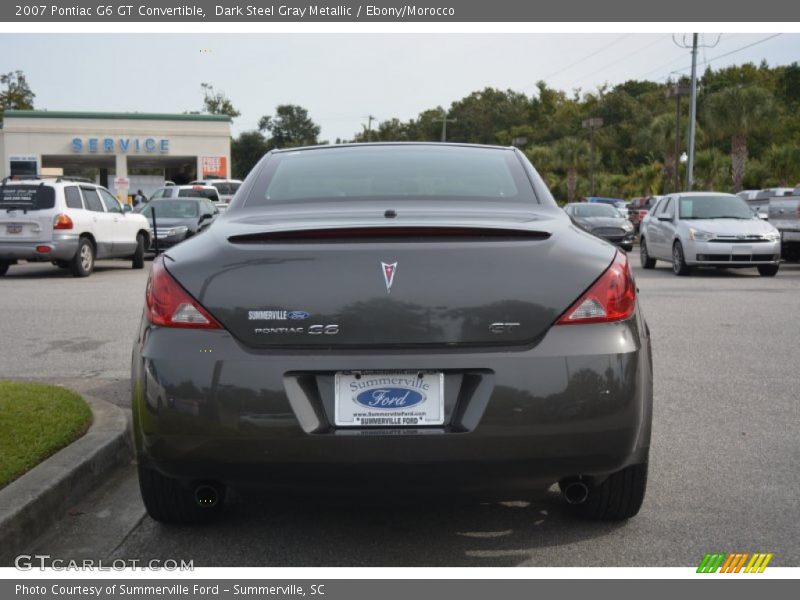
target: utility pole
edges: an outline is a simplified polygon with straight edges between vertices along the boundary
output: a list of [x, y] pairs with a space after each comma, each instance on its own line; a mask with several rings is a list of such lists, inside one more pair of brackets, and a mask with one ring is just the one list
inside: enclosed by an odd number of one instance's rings
[[[697, 93], [697, 59], [698, 43], [699, 33], [693, 33], [691, 49], [692, 60], [691, 71], [690, 112], [688, 131], [688, 154], [686, 178], [686, 190], [689, 191], [693, 188], [693, 171], [695, 151], [696, 115]], [[688, 49], [690, 47], [686, 41], [686, 37], [684, 34], [682, 43], [679, 43], [673, 34], [673, 41], [677, 46]], [[717, 37], [716, 41], [712, 44], [703, 44], [703, 48], [714, 48], [719, 42], [721, 37]]]
[[594, 173], [594, 130], [603, 126], [603, 119], [595, 117], [596, 118], [590, 118], [582, 121], [582, 127], [589, 130], [590, 134], [590, 196], [595, 196]]
[[456, 122], [458, 119], [447, 119], [447, 111], [443, 109], [441, 118], [442, 122], [441, 142], [443, 143], [446, 142], [446, 134], [447, 136], [446, 130], [448, 122]]
[[368, 115], [367, 139], [367, 143], [371, 141], [371, 124], [376, 118], [371, 115]]
[[669, 88], [666, 93], [667, 98], [675, 97], [676, 102], [676, 116], [674, 152], [674, 175], [673, 192], [678, 192], [680, 184], [679, 166], [680, 146], [681, 139], [680, 130], [680, 98], [689, 94], [690, 89], [689, 86], [683, 85], [676, 83], [674, 86]]
[[686, 191], [691, 191], [693, 184], [693, 172], [695, 149], [696, 108], [697, 97], [696, 94], [696, 88], [697, 84], [696, 71], [698, 40], [698, 33], [693, 33], [692, 56], [691, 82], [690, 105], [690, 112], [688, 142], [688, 157], [686, 179]]

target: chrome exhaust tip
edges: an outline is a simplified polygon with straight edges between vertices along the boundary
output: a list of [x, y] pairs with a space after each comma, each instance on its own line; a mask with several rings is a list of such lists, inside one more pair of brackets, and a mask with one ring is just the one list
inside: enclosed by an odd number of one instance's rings
[[579, 480], [575, 480], [566, 484], [562, 490], [562, 494], [567, 503], [573, 505], [582, 504], [588, 499], [589, 493], [589, 488], [585, 483]]

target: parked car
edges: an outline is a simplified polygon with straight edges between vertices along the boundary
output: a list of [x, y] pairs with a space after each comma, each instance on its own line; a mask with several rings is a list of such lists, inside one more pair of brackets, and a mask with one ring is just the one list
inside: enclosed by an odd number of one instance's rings
[[242, 180], [230, 179], [206, 179], [189, 182], [192, 185], [209, 185], [215, 187], [218, 191], [220, 198], [220, 202], [227, 207], [238, 189], [242, 185]]
[[624, 200], [615, 198], [597, 197], [588, 197], [584, 200], [589, 203], [600, 203], [612, 206], [621, 213], [626, 220], [629, 215], [628, 209]]
[[159, 199], [192, 198], [204, 198], [212, 202], [221, 211], [228, 206], [221, 200], [220, 194], [215, 186], [196, 184], [193, 185], [167, 185], [157, 189], [150, 198], [150, 201]]
[[762, 276], [773, 276], [778, 273], [781, 253], [780, 232], [769, 223], [759, 219], [742, 199], [735, 195], [715, 192], [687, 192], [664, 196], [643, 219], [640, 234], [640, 260], [643, 268], [653, 269], [657, 260], [671, 261], [675, 275], [689, 275], [695, 266], [740, 267], [756, 267]]
[[613, 207], [604, 203], [570, 203], [565, 206], [565, 211], [577, 226], [612, 243], [617, 245], [628, 251], [632, 251], [635, 235], [633, 225]]
[[626, 253], [574, 226], [552, 197], [541, 178], [519, 149], [434, 143], [340, 145], [272, 151], [253, 168], [230, 206], [206, 233], [185, 241], [154, 260], [132, 361], [132, 408], [141, 494], [148, 513], [161, 522], [193, 522], [213, 516], [220, 509], [227, 487], [266, 485], [271, 491], [339, 488], [363, 498], [370, 490], [473, 492], [503, 498], [512, 490], [541, 490], [558, 481], [568, 505], [591, 519], [622, 520], [637, 514], [645, 493], [652, 410], [652, 367], [649, 335]]
[[[175, 245], [180, 242], [206, 230], [213, 222], [219, 212], [216, 206], [210, 201], [204, 198], [165, 198], [154, 200], [140, 208], [139, 212], [149, 220], [152, 241], [147, 252], [155, 252], [157, 240], [158, 251], [162, 251]], [[154, 211], [157, 230], [153, 228], [154, 221], [153, 216]]]
[[662, 196], [658, 195], [652, 195], [650, 196], [646, 196], [634, 198], [629, 205], [629, 219], [635, 230], [638, 233], [640, 229], [640, 225], [643, 218], [653, 206]]
[[792, 194], [792, 188], [783, 188], [768, 188], [756, 191], [752, 190], [741, 191], [736, 194], [741, 198], [744, 199], [751, 208], [760, 218], [769, 219], [769, 206], [771, 198], [776, 197], [781, 197]]
[[800, 260], [800, 187], [794, 190], [794, 195], [787, 195], [771, 198], [768, 205], [768, 221], [781, 233], [783, 257], [787, 260], [794, 262]]
[[117, 258], [130, 258], [133, 268], [142, 268], [144, 264], [144, 250], [150, 239], [148, 223], [143, 216], [130, 212], [130, 206], [120, 204], [116, 197], [103, 187], [81, 180], [76, 181], [66, 177], [49, 179], [4, 180], [0, 186], [0, 276], [5, 275], [9, 267], [21, 260], [32, 262], [50, 262], [62, 268], [68, 268], [75, 277], [87, 277], [93, 272], [96, 259]]

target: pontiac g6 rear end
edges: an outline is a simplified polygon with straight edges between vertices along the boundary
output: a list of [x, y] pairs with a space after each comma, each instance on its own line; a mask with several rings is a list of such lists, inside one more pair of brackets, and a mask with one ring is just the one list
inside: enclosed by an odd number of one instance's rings
[[206, 234], [182, 243], [154, 261], [141, 325], [133, 354], [133, 407], [142, 496], [151, 517], [164, 522], [189, 522], [215, 515], [228, 487], [264, 486], [276, 493], [337, 486], [359, 493], [390, 486], [409, 493], [437, 489], [496, 495], [530, 492], [559, 481], [566, 500], [577, 512], [595, 519], [620, 520], [636, 515], [644, 497], [651, 426], [652, 372], [649, 336], [626, 255], [608, 243], [573, 226], [525, 157], [515, 149], [441, 144], [366, 144], [272, 151], [253, 169], [229, 208]]

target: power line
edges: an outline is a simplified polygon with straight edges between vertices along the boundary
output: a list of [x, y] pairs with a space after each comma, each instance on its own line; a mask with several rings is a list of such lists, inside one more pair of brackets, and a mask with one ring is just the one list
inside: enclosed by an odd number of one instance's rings
[[[606, 70], [624, 61], [629, 60], [630, 57], [627, 53], [626, 55], [607, 64], [606, 65], [592, 71], [592, 75]], [[666, 34], [658, 37], [656, 39], [641, 47], [632, 52], [640, 52], [653, 46], [669, 35], [670, 34]], [[580, 82], [589, 76], [583, 76], [571, 82], [568, 86], [564, 86], [568, 89], [572, 87], [576, 83]]]
[[539, 81], [546, 81], [594, 57], [615, 45], [632, 34], [624, 34], [597, 50], [593, 51], [585, 56], [554, 72], [543, 77], [538, 78], [536, 82], [531, 83], [525, 86], [526, 88], [534, 86]]
[[[698, 66], [708, 64], [722, 58], [770, 40], [783, 34], [782, 33], [778, 33], [766, 37], [751, 43], [728, 52], [714, 57], [699, 63]], [[669, 75], [662, 77], [662, 79], [668, 77], [673, 74], [679, 73], [688, 69], [691, 67], [686, 67], [684, 68], [672, 71]]]

